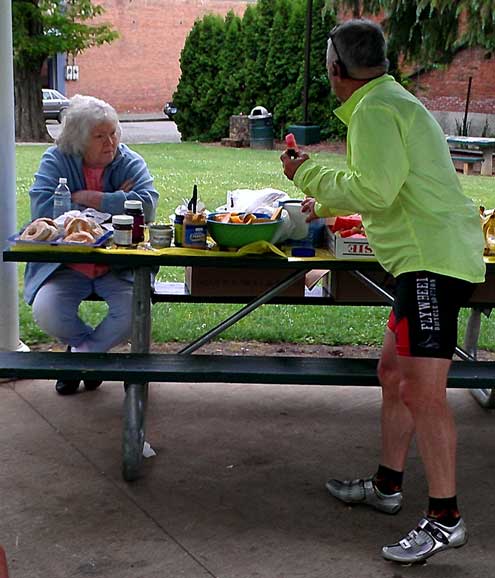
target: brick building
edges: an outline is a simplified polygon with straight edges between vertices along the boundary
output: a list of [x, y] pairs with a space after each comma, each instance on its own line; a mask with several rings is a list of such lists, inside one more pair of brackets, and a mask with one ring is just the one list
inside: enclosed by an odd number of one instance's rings
[[480, 49], [467, 49], [459, 52], [449, 67], [438, 69], [412, 77], [412, 89], [415, 93], [436, 116], [446, 133], [453, 134], [458, 133], [463, 120], [467, 96], [469, 77], [472, 77], [468, 114], [468, 122], [469, 134], [479, 136], [483, 135], [490, 136], [495, 136], [495, 58], [489, 53]]
[[153, 112], [162, 111], [165, 102], [171, 100], [180, 75], [179, 57], [187, 35], [197, 19], [208, 13], [224, 15], [231, 9], [241, 17], [248, 3], [255, 3], [256, 0], [98, 0], [106, 11], [100, 21], [110, 22], [120, 34], [120, 38], [111, 44], [87, 50], [76, 58], [75, 63], [70, 56], [66, 64], [78, 66], [78, 80], [64, 80], [58, 75], [58, 87], [69, 97], [77, 93], [93, 95], [108, 101], [120, 112]]

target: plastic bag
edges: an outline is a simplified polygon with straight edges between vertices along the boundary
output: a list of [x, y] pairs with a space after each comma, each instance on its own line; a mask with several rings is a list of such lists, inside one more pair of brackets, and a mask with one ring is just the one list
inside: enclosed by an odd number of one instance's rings
[[227, 204], [216, 209], [218, 211], [243, 212], [272, 214], [274, 210], [278, 207], [280, 202], [288, 199], [289, 197], [285, 192], [271, 188], [259, 189], [261, 190], [239, 189], [227, 192]]

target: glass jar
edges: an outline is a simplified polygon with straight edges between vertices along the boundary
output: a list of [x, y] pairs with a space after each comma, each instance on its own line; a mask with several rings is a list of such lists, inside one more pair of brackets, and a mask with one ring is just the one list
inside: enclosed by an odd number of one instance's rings
[[142, 201], [138, 200], [126, 200], [124, 203], [124, 214], [133, 217], [132, 238], [132, 244], [136, 245], [139, 243], [144, 241], [144, 213], [143, 208]]
[[114, 215], [112, 218], [112, 225], [114, 230], [113, 237], [113, 241], [116, 246], [125, 247], [131, 247], [133, 243], [132, 241], [133, 225], [133, 217], [129, 215]]

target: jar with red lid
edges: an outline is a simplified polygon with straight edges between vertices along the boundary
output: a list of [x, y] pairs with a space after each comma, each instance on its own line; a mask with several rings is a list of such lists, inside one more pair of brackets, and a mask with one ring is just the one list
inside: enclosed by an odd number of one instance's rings
[[144, 241], [144, 213], [143, 208], [142, 201], [138, 200], [126, 200], [124, 203], [124, 210], [125, 214], [133, 217], [132, 238], [132, 244], [135, 245]]

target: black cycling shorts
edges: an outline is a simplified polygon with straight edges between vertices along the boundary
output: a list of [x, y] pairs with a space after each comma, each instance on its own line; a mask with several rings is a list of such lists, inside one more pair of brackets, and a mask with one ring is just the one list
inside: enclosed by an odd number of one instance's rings
[[457, 326], [460, 307], [467, 303], [477, 285], [456, 278], [424, 271], [401, 274], [396, 278], [395, 301], [388, 322], [388, 328], [393, 331], [396, 337], [396, 351], [399, 356], [442, 358], [452, 359], [457, 342]]

